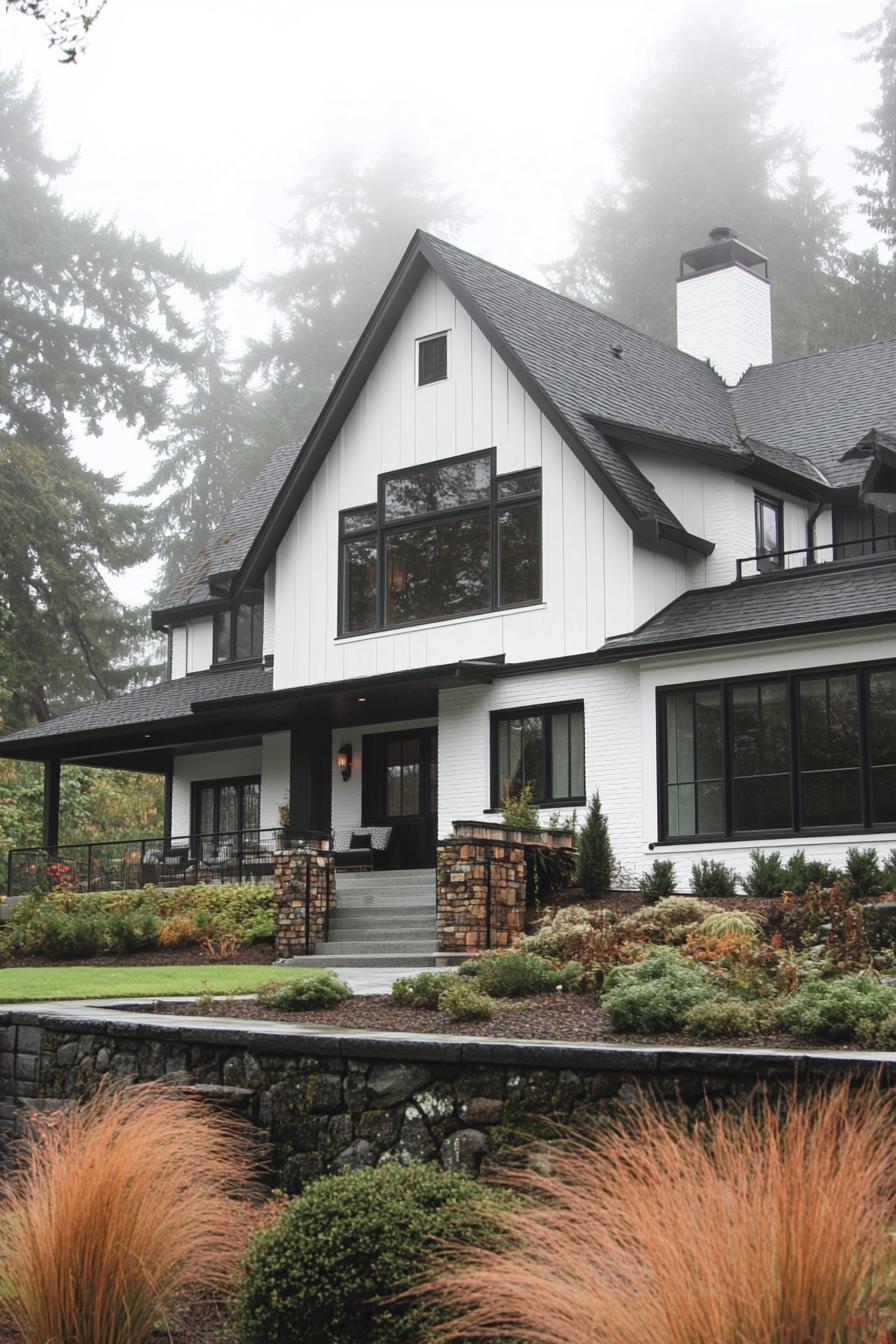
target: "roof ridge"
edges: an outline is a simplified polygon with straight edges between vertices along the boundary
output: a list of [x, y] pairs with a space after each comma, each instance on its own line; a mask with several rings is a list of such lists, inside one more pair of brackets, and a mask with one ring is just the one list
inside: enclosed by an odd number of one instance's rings
[[604, 310], [552, 288], [544, 283], [532, 280], [438, 236], [419, 229], [418, 234], [428, 241], [451, 249], [481, 264], [541, 291], [554, 298], [569, 304], [591, 315], [599, 317], [624, 331], [629, 332], [664, 349], [691, 361], [715, 375], [724, 390], [730, 390], [707, 359], [701, 359], [688, 353], [677, 346], [653, 336], [625, 322]]
[[792, 357], [784, 360], [774, 360], [764, 364], [752, 365], [746, 370], [737, 384], [726, 390], [735, 392], [752, 372], [767, 369], [775, 369], [806, 360], [825, 358], [829, 356], [867, 349], [877, 346], [896, 346], [896, 338], [883, 338], [876, 341], [861, 342], [853, 345], [843, 346]]

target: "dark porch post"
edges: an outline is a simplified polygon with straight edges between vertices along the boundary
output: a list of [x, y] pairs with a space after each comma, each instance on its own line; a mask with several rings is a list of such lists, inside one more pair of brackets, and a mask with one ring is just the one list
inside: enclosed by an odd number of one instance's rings
[[43, 846], [48, 849], [55, 849], [59, 842], [60, 792], [61, 778], [61, 762], [57, 759], [44, 762], [43, 829]]
[[329, 724], [303, 724], [292, 727], [291, 732], [290, 791], [290, 829], [293, 835], [299, 835], [304, 831], [329, 832], [331, 828], [331, 798], [332, 780], [331, 747], [332, 736]]
[[167, 841], [172, 838], [173, 777], [173, 765], [169, 765], [166, 769], [164, 779], [164, 820], [163, 824], [164, 834], [163, 838]]

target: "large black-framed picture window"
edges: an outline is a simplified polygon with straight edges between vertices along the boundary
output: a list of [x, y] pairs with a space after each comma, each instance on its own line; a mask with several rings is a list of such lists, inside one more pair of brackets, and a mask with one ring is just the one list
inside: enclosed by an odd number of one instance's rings
[[345, 510], [340, 514], [339, 635], [346, 635], [445, 620], [540, 602], [541, 598], [542, 541], [540, 468], [497, 476], [494, 448], [381, 475], [376, 503]]
[[662, 688], [658, 691], [660, 838], [666, 841], [866, 830], [896, 827], [896, 665], [868, 665], [777, 674], [759, 679], [745, 678], [707, 684]]
[[492, 805], [497, 807], [508, 793], [516, 796], [527, 786], [531, 787], [533, 802], [540, 805], [581, 803], [585, 801], [584, 708], [582, 702], [570, 703], [494, 712], [491, 717], [492, 737]]

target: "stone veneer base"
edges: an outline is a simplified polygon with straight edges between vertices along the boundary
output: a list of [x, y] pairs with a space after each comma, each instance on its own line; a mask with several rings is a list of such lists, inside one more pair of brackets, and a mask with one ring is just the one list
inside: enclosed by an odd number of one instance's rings
[[741, 1106], [758, 1085], [778, 1090], [848, 1075], [858, 1080], [878, 1074], [885, 1086], [896, 1086], [896, 1054], [872, 1052], [790, 1052], [700, 1047], [661, 1047], [501, 1040], [474, 1037], [374, 1032], [147, 1013], [138, 1002], [103, 1003], [73, 1002], [0, 1008], [0, 1142], [26, 1130], [30, 1112], [50, 1110], [94, 1088], [107, 1074], [120, 1079], [165, 1079], [243, 1114], [266, 1133], [275, 1180], [292, 1193], [320, 1174], [390, 1161], [426, 1160], [475, 1172], [498, 1156], [519, 1134], [537, 1134], [543, 1117], [575, 1123], [632, 1106], [643, 1092], [699, 1110], [709, 1100]]

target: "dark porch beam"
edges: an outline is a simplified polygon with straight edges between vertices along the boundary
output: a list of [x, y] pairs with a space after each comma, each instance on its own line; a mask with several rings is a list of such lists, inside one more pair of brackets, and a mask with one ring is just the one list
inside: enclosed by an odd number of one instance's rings
[[295, 836], [307, 831], [328, 833], [331, 828], [331, 803], [332, 775], [331, 756], [332, 734], [329, 722], [319, 724], [294, 726], [291, 731], [290, 768], [290, 830]]
[[61, 792], [61, 762], [57, 759], [44, 762], [43, 819], [43, 846], [51, 849], [57, 847], [59, 842], [59, 827]]

